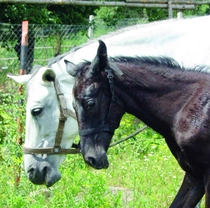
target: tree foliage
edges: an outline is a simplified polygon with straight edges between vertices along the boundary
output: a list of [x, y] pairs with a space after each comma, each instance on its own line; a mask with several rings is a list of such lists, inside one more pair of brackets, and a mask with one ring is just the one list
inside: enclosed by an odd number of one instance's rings
[[87, 23], [88, 18], [90, 14], [94, 11], [95, 7], [76, 6], [70, 5], [44, 5], [36, 4], [38, 5], [32, 4], [16, 4], [0, 3], [0, 22], [3, 23], [9, 23], [18, 24], [22, 22], [22, 20], [27, 20], [31, 23], [38, 24], [74, 24], [72, 25], [78, 24], [82, 24]]
[[197, 15], [197, 16], [204, 15], [209, 15], [210, 13], [210, 5], [207, 5], [203, 4], [205, 5], [200, 5], [195, 8], [195, 10], [193, 10], [185, 11], [185, 14], [188, 15], [192, 16]]
[[163, 9], [159, 9], [149, 8], [150, 9], [146, 9], [147, 13], [148, 19], [149, 22], [161, 20], [167, 19], [168, 15], [168, 11]]
[[116, 7], [101, 7], [95, 10], [95, 13], [97, 17], [102, 19], [106, 24], [108, 26], [115, 26], [117, 25], [119, 21], [129, 18], [141, 18], [144, 14], [144, 9], [136, 8], [120, 7], [114, 6]]
[[[114, 26], [121, 20], [128, 18], [140, 18], [143, 16], [147, 16], [149, 21], [154, 21], [168, 18], [168, 14], [167, 9], [146, 8], [148, 9], [129, 7], [101, 7], [74, 5], [59, 5], [37, 4], [24, 4], [4, 3], [0, 3], [0, 23], [20, 23], [24, 20], [28, 20], [30, 23], [39, 24], [70, 24], [74, 25], [83, 24], [88, 24], [88, 19], [89, 15], [94, 14], [99, 18], [103, 19], [104, 22], [109, 26]], [[210, 14], [210, 9], [209, 5], [201, 5], [197, 6], [195, 10], [185, 11], [183, 12], [187, 15], [199, 15]], [[178, 11], [174, 11], [174, 15], [175, 13]]]

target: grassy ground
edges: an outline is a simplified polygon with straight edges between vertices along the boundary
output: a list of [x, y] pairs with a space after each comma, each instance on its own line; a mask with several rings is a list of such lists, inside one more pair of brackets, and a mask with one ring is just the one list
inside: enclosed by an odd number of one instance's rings
[[40, 207], [45, 208], [61, 208], [65, 207], [78, 208], [119, 208], [123, 207], [128, 208], [167, 208], [172, 201], [182, 181], [183, 176], [183, 172], [178, 165], [172, 156], [167, 147], [163, 142], [155, 152], [151, 151], [146, 155], [142, 156], [137, 150], [135, 146], [127, 142], [127, 148], [122, 150], [120, 146], [114, 147], [109, 150], [109, 155], [110, 167], [106, 170], [95, 170], [84, 164], [81, 155], [69, 155], [66, 160], [61, 169], [62, 179], [51, 188], [47, 189], [43, 186], [36, 186], [30, 183], [23, 172], [20, 183], [19, 188], [15, 188], [14, 183], [14, 168], [6, 167], [5, 164], [1, 164], [0, 171], [1, 178], [0, 201], [0, 207], [5, 208], [20, 208], [25, 207], [36, 208]]

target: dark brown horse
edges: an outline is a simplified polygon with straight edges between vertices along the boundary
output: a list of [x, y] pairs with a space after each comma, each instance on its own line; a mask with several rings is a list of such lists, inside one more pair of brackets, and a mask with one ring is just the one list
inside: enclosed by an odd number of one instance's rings
[[107, 51], [104, 43], [101, 40], [95, 59], [91, 62], [86, 62], [74, 67], [72, 63], [67, 63], [67, 69], [70, 74], [77, 77], [73, 91], [75, 99], [74, 106], [77, 115], [80, 132], [81, 144], [81, 150], [85, 161], [94, 168], [99, 169], [108, 167], [108, 162], [106, 153], [115, 130], [119, 125], [121, 119], [124, 113], [127, 112], [139, 118], [156, 131], [163, 135], [168, 146], [181, 167], [185, 172], [185, 176], [179, 191], [171, 205], [174, 208], [194, 208], [205, 193], [205, 200], [206, 208], [210, 208], [210, 74], [202, 72], [202, 68], [196, 67], [197, 70], [193, 69], [185, 69], [170, 58], [158, 57], [141, 57], [131, 58], [127, 57], [107, 58]]

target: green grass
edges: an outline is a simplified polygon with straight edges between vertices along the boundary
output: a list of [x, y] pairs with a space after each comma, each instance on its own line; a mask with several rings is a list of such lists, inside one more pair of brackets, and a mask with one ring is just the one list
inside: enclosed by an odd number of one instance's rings
[[[0, 208], [61, 208], [65, 207], [76, 208], [152, 208], [167, 208], [172, 201], [182, 182], [183, 176], [183, 172], [173, 157], [161, 136], [149, 128], [129, 140], [122, 143], [109, 149], [108, 155], [110, 166], [107, 170], [95, 170], [89, 167], [85, 164], [81, 155], [68, 155], [66, 160], [61, 167], [62, 179], [51, 188], [46, 191], [45, 186], [37, 186], [32, 184], [26, 177], [23, 169], [22, 152], [21, 148], [17, 144], [17, 124], [16, 119], [20, 114], [21, 109], [17, 101], [20, 96], [17, 96], [17, 90], [13, 87], [9, 93], [0, 93], [2, 101], [1, 105], [0, 114], [4, 119], [0, 121], [0, 137]], [[117, 129], [113, 138], [113, 142], [123, 138], [132, 133], [145, 124], [129, 114], [124, 115], [119, 128]], [[16, 172], [21, 164], [21, 178], [18, 189], [15, 185]], [[24, 112], [21, 120], [25, 120]]]
[[[110, 167], [105, 170], [95, 170], [89, 167], [84, 163], [81, 155], [68, 155], [67, 159], [62, 166], [61, 171], [62, 175], [62, 179], [51, 188], [46, 190], [44, 186], [36, 186], [29, 182], [22, 169], [21, 180], [18, 189], [14, 186], [14, 167], [7, 167], [5, 163], [2, 163], [0, 169], [1, 174], [0, 207], [5, 208], [11, 207], [14, 208], [28, 207], [32, 208], [45, 207], [56, 208], [60, 207], [83, 208], [119, 208], [123, 207], [136, 208], [155, 208], [153, 207], [165, 208], [169, 207], [182, 181], [183, 175], [182, 171], [164, 143], [159, 145], [158, 151], [150, 151], [147, 155], [141, 156], [137, 148], [128, 141], [127, 150], [121, 150], [120, 146], [110, 148], [108, 155], [110, 163]], [[114, 188], [118, 190], [113, 190]]]

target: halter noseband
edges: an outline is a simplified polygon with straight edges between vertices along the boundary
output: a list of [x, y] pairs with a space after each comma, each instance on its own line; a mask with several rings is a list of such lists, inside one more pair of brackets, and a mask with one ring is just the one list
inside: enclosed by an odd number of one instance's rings
[[105, 70], [107, 72], [107, 76], [109, 83], [110, 88], [112, 97], [111, 98], [111, 102], [110, 102], [108, 114], [105, 120], [103, 125], [97, 126], [99, 127], [93, 128], [83, 129], [79, 130], [79, 134], [80, 136], [84, 136], [98, 133], [103, 132], [109, 132], [113, 134], [115, 130], [115, 127], [111, 127], [111, 126], [107, 124], [107, 122], [109, 119], [112, 113], [111, 108], [112, 110], [113, 103], [117, 104], [118, 105], [122, 108], [124, 108], [124, 106], [123, 104], [115, 94], [114, 87], [114, 77], [112, 67], [111, 69], [110, 67]]
[[63, 134], [65, 123], [68, 117], [70, 116], [76, 119], [74, 112], [67, 108], [66, 103], [66, 101], [64, 95], [61, 91], [60, 85], [57, 79], [57, 77], [54, 82], [54, 87], [56, 92], [57, 98], [59, 102], [60, 114], [59, 120], [58, 129], [56, 134], [55, 143], [53, 147], [39, 148], [32, 148], [24, 147], [22, 148], [25, 155], [26, 154], [76, 154], [80, 153], [80, 149], [78, 144], [74, 144], [71, 146], [75, 148], [76, 149], [71, 149], [61, 148], [61, 142]]

